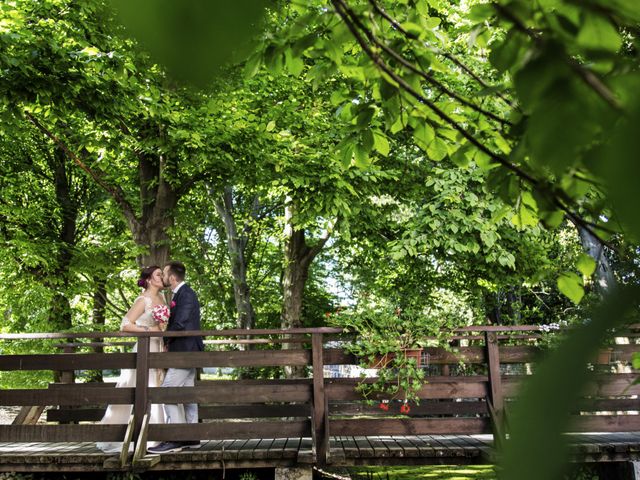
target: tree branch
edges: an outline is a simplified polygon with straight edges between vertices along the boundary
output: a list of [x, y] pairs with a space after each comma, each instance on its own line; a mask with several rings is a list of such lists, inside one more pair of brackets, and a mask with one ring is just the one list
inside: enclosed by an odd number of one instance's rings
[[[393, 71], [378, 54], [374, 52], [358, 30], [364, 27], [355, 13], [345, 4], [344, 0], [331, 0], [332, 4], [363, 50], [380, 70], [386, 73], [391, 78], [404, 90], [419, 102], [425, 105], [430, 109], [442, 120], [457, 131], [475, 147], [496, 162], [530, 184], [534, 189], [540, 185], [540, 181], [503, 157], [496, 154], [478, 140], [463, 127], [456, 122], [430, 100], [414, 90], [405, 80]], [[571, 221], [580, 225], [605, 245], [607, 244], [588, 224], [581, 216], [569, 208], [557, 195], [550, 192], [551, 202], [566, 214]]]
[[[591, 71], [586, 68], [576, 60], [568, 55], [563, 56], [565, 62], [578, 76], [586, 84], [608, 104], [615, 110], [619, 111], [623, 111], [622, 107], [613, 93], [600, 79], [600, 78]], [[492, 5], [498, 14], [510, 22], [520, 31], [532, 39], [538, 47], [544, 46], [544, 40], [541, 35], [527, 27], [513, 12], [503, 5], [494, 2]]]
[[[484, 88], [491, 88], [488, 84], [469, 67], [462, 63], [457, 57], [452, 54], [432, 45], [426, 46], [433, 52], [446, 58], [452, 62], [466, 73]], [[411, 40], [419, 40], [418, 36], [407, 31], [374, 0], [369, 0], [369, 2], [377, 13], [381, 16], [398, 31]], [[505, 102], [510, 107], [517, 110], [517, 106], [513, 104], [510, 100], [497, 91], [496, 96]]]
[[123, 190], [118, 186], [113, 186], [107, 183], [102, 177], [100, 173], [95, 171], [88, 166], [58, 137], [52, 132], [45, 127], [32, 115], [28, 111], [24, 111], [25, 116], [34, 126], [49, 138], [78, 166], [83, 170], [101, 187], [114, 198], [116, 202], [121, 208], [127, 220], [131, 224], [139, 227], [139, 222], [131, 205], [126, 199]]

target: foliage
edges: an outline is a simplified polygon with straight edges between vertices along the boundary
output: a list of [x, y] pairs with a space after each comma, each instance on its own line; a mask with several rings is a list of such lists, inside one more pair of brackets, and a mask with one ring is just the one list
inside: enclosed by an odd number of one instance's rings
[[442, 333], [437, 323], [422, 312], [402, 310], [398, 308], [394, 310], [388, 307], [377, 308], [366, 305], [359, 306], [353, 310], [340, 310], [331, 316], [331, 324], [344, 328], [355, 337], [345, 348], [359, 359], [361, 367], [379, 369], [375, 382], [370, 382], [365, 377], [358, 387], [364, 398], [372, 402], [374, 396], [387, 400], [399, 398], [419, 402], [418, 392], [424, 383], [424, 372], [421, 368], [421, 358], [409, 355], [407, 351], [412, 350], [421, 352], [428, 343], [432, 343], [435, 336]]

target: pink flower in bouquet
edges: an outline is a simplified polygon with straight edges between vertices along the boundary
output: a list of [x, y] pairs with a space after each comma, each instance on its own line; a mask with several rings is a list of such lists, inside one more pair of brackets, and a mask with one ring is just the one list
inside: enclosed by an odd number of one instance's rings
[[154, 306], [152, 310], [152, 315], [154, 319], [164, 331], [170, 315], [170, 310], [166, 305], [162, 304], [157, 304], [159, 305]]

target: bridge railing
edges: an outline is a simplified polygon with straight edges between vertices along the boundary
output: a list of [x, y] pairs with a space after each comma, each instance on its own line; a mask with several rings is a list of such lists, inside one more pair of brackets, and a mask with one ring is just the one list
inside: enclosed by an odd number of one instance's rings
[[[48, 370], [59, 371], [137, 369], [136, 386], [131, 388], [112, 388], [112, 384], [92, 383], [53, 383], [46, 388], [0, 390], [0, 406], [49, 407], [46, 424], [0, 425], [0, 442], [69, 442], [124, 441], [120, 459], [125, 464], [130, 443], [135, 445], [134, 463], [144, 457], [147, 441], [246, 439], [253, 442], [273, 438], [301, 438], [310, 440], [308, 449], [301, 449], [299, 461], [322, 463], [338, 460], [329, 456], [329, 437], [495, 433], [500, 437], [504, 434], [505, 414], [520, 385], [535, 369], [535, 363], [544, 353], [539, 344], [541, 335], [539, 327], [493, 327], [465, 327], [454, 332], [448, 347], [430, 347], [423, 350], [422, 361], [428, 380], [419, 393], [419, 405], [412, 404], [408, 414], [400, 415], [399, 402], [392, 402], [388, 411], [364, 402], [356, 387], [361, 380], [357, 359], [343, 348], [346, 338], [339, 329], [327, 328], [283, 330], [240, 330], [158, 333], [10, 334], [0, 335], [1, 341], [58, 340], [66, 344], [62, 354], [35, 353], [27, 355], [0, 355], [0, 371]], [[640, 431], [640, 417], [637, 411], [640, 385], [632, 385], [638, 373], [628, 372], [631, 355], [639, 349], [636, 333], [631, 333], [629, 345], [615, 345], [612, 359], [594, 359], [591, 366], [594, 371], [593, 381], [575, 413], [574, 431]], [[188, 388], [148, 388], [149, 369], [171, 368], [305, 367], [310, 373], [305, 379], [237, 379], [203, 380]], [[149, 405], [164, 403], [199, 403], [201, 423], [164, 425], [148, 424]], [[150, 338], [154, 336], [183, 336], [203, 335], [209, 344], [206, 352], [166, 353], [149, 353]], [[136, 336], [138, 343], [137, 353], [80, 353], [83, 347], [94, 349], [98, 339]], [[134, 405], [128, 425], [103, 425], [97, 422], [108, 404]], [[220, 346], [241, 345], [256, 347], [240, 350], [220, 350]], [[287, 343], [288, 349], [277, 349], [279, 343]]]

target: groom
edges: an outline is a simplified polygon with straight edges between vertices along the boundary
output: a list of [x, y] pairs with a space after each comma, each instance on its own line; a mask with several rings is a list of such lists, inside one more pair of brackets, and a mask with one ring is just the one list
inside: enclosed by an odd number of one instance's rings
[[[200, 330], [200, 306], [195, 292], [184, 281], [186, 270], [184, 265], [177, 261], [171, 261], [164, 266], [163, 273], [164, 286], [171, 289], [173, 293], [170, 316], [166, 331], [177, 331]], [[198, 405], [194, 403], [181, 405], [164, 404], [166, 422], [171, 424], [182, 423], [198, 423]], [[169, 368], [161, 387], [173, 387], [194, 386], [196, 373], [196, 368]], [[164, 338], [168, 352], [180, 352], [203, 351], [205, 347], [201, 336], [192, 336], [190, 337], [174, 337]], [[164, 442], [157, 446], [147, 449], [151, 453], [167, 453], [181, 451], [184, 447], [191, 448], [200, 446], [200, 441], [190, 441], [188, 442]]]

